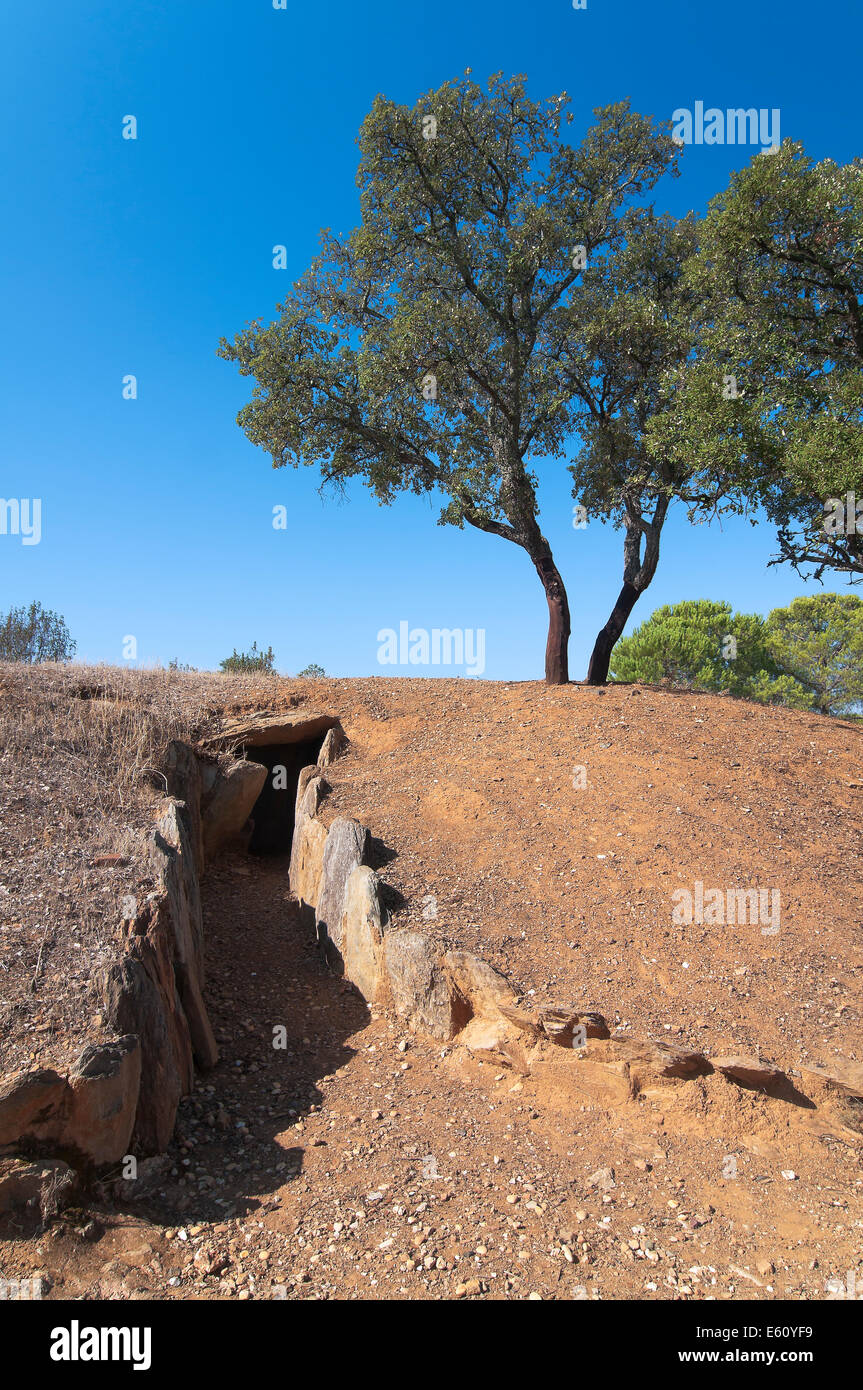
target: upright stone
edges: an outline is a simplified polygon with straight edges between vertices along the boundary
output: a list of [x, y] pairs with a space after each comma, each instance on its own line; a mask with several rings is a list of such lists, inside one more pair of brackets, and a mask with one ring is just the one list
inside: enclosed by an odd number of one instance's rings
[[267, 767], [255, 762], [238, 759], [218, 774], [211, 788], [208, 787], [209, 778], [204, 779], [201, 804], [204, 857], [208, 863], [225, 847], [240, 836], [267, 777]]
[[379, 1001], [384, 993], [383, 940], [384, 911], [380, 899], [378, 875], [366, 865], [358, 865], [350, 872], [345, 889], [341, 922], [341, 945], [345, 976], [353, 983], [369, 1003]]
[[329, 729], [323, 741], [318, 758], [318, 766], [322, 768], [327, 766], [338, 758], [347, 741], [344, 733], [340, 726], [335, 726]]
[[68, 1075], [72, 1096], [71, 1110], [63, 1141], [96, 1165], [115, 1163], [127, 1153], [137, 1110], [142, 1062], [140, 1042], [136, 1035], [127, 1035], [112, 1042], [86, 1046]]
[[315, 912], [319, 897], [324, 851], [327, 835], [327, 828], [317, 817], [317, 810], [329, 786], [315, 765], [302, 769], [299, 775], [289, 873], [290, 888], [297, 901], [303, 923], [310, 930], [315, 930]]
[[369, 831], [358, 822], [349, 818], [337, 818], [330, 827], [324, 849], [322, 870], [316, 917], [318, 938], [332, 964], [342, 964], [342, 915], [346, 884], [353, 869], [364, 862], [368, 851]]
[[469, 1014], [461, 999], [453, 994], [446, 974], [438, 962], [438, 951], [425, 934], [411, 931], [386, 932], [384, 939], [384, 959], [388, 982], [396, 1012], [407, 1021], [410, 1027], [443, 1040], [452, 1038], [468, 1020]]

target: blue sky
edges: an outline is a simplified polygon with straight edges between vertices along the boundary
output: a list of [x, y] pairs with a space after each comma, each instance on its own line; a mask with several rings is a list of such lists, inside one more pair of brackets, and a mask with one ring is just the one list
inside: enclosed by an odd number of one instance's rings
[[[320, 498], [314, 469], [276, 471], [234, 423], [251, 385], [214, 354], [219, 338], [272, 311], [316, 252], [319, 227], [346, 232], [357, 220], [357, 130], [377, 92], [407, 103], [468, 67], [483, 83], [490, 72], [526, 73], [533, 97], [569, 92], [580, 133], [595, 106], [629, 96], [635, 109], [666, 118], [679, 106], [780, 108], [782, 135], [802, 139], [811, 155], [847, 161], [860, 151], [858, 99], [853, 82], [836, 80], [836, 34], [848, 58], [859, 53], [863, 23], [857, 0], [828, 0], [817, 9], [799, 0], [727, 0], [723, 5], [595, 0], [577, 12], [569, 0], [439, 0], [420, 6], [397, 0], [332, 0], [275, 11], [271, 0], [152, 0], [30, 4], [5, 0], [0, 61], [0, 158], [7, 200], [1, 229], [3, 325], [0, 371], [0, 496], [43, 499], [42, 538], [38, 546], [0, 535], [0, 609], [35, 599], [63, 613], [85, 659], [122, 663], [124, 637], [135, 635], [139, 663], [180, 660], [211, 669], [235, 647], [272, 643], [280, 670], [294, 672], [313, 660], [335, 675], [401, 674], [377, 664], [377, 631], [400, 625], [486, 629], [486, 677], [522, 679], [542, 676], [547, 608], [527, 555], [497, 538], [437, 527], [435, 503], [407, 497], [380, 509], [357, 484], [343, 501]], [[788, 569], [767, 569], [773, 532], [738, 521], [693, 530], [681, 514], [667, 524], [658, 575], [633, 618], [640, 622], [659, 604], [694, 597], [728, 598], [737, 609], [765, 612], [810, 589]], [[570, 673], [579, 679], [620, 584], [621, 535], [596, 523], [573, 531], [569, 474], [557, 463], [540, 468], [542, 522], [568, 586], [573, 616]], [[702, 209], [752, 150], [719, 145], [685, 149], [680, 180], [663, 184], [656, 200], [675, 214]], [[272, 247], [288, 246], [288, 270], [272, 269]], [[272, 529], [272, 508], [288, 507], [287, 530]], [[126, 114], [137, 117], [138, 140], [121, 139]], [[133, 372], [139, 399], [122, 399], [122, 379]]]

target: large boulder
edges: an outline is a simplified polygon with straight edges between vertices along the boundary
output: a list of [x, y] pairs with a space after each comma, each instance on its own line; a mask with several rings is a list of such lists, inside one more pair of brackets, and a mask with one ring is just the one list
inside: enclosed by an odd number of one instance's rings
[[137, 1111], [141, 1071], [141, 1048], [137, 1035], [126, 1035], [112, 1042], [87, 1046], [71, 1069], [68, 1079], [72, 1097], [69, 1117], [63, 1134], [63, 1145], [83, 1155], [94, 1165], [115, 1163], [127, 1153]]
[[316, 911], [316, 925], [318, 938], [332, 964], [340, 965], [342, 961], [342, 911], [347, 881], [353, 869], [364, 862], [368, 851], [369, 831], [354, 819], [339, 817], [331, 824], [324, 849], [321, 878]]
[[66, 1079], [49, 1067], [19, 1073], [0, 1082], [0, 1148], [16, 1145], [22, 1140], [43, 1141], [55, 1138], [62, 1130], [72, 1097]]
[[438, 950], [425, 934], [412, 931], [385, 932], [384, 939], [384, 962], [394, 1009], [414, 1029], [443, 1040], [451, 1039], [469, 1019], [469, 1011], [451, 988], [446, 972], [440, 963]]
[[205, 787], [202, 798], [202, 827], [204, 856], [207, 862], [240, 836], [268, 775], [267, 769], [263, 764], [238, 759], [219, 772], [209, 790]]
[[341, 946], [345, 976], [353, 983], [368, 1002], [379, 1002], [385, 994], [385, 975], [383, 955], [383, 938], [385, 913], [381, 903], [378, 877], [372, 869], [364, 865], [356, 865], [350, 873], [345, 888], [340, 928]]
[[[187, 1029], [184, 1037], [182, 1030], [185, 1020], [179, 1000], [170, 1001], [151, 975], [155, 963], [149, 958], [150, 969], [131, 951], [107, 969], [102, 980], [103, 1006], [106, 1020], [119, 1034], [136, 1034], [141, 1044], [142, 1068], [131, 1144], [136, 1154], [146, 1156], [162, 1152], [171, 1141], [179, 1099], [192, 1088], [193, 1069]], [[142, 953], [152, 955], [153, 943], [145, 943]]]

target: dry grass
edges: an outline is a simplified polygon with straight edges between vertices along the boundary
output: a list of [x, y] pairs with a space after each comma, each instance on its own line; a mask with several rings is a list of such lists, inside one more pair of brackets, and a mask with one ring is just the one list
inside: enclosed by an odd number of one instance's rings
[[13, 760], [51, 759], [60, 754], [79, 760], [85, 779], [92, 782], [94, 803], [107, 814], [118, 810], [123, 814], [141, 798], [141, 787], [157, 775], [167, 743], [173, 739], [192, 740], [202, 735], [227, 707], [241, 706], [261, 692], [259, 678], [176, 672], [160, 668], [145, 670], [76, 664], [32, 666], [0, 663], [0, 741]]
[[[116, 949], [123, 897], [144, 895], [153, 887], [144, 851], [155, 802], [166, 788], [160, 769], [167, 744], [174, 739], [193, 741], [215, 726], [224, 711], [290, 703], [292, 696], [280, 681], [268, 678], [68, 664], [32, 666], [0, 662], [0, 1054], [3, 1073], [27, 1064], [68, 1061], [85, 1042], [100, 1036], [99, 1002], [94, 988], [96, 975]], [[96, 864], [98, 856], [122, 855], [124, 862], [114, 867]]]

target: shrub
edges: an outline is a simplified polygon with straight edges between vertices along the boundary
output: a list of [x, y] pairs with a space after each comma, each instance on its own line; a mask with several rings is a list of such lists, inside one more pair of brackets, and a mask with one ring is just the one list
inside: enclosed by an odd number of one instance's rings
[[259, 650], [255, 641], [248, 653], [244, 652], [238, 654], [235, 648], [231, 656], [220, 662], [220, 669], [227, 673], [264, 673], [275, 674], [274, 667], [274, 655], [272, 647], [268, 648], [266, 652]]
[[794, 599], [789, 606], [771, 611], [767, 621], [768, 638], [772, 656], [800, 685], [811, 693], [811, 705], [822, 713], [837, 715], [858, 713], [863, 703], [863, 599], [852, 594], [820, 593]]
[[52, 611], [43, 609], [40, 603], [33, 601], [29, 607], [12, 608], [4, 615], [0, 615], [0, 660], [13, 662], [36, 663], [48, 661], [63, 662], [71, 660], [77, 648], [77, 644], [71, 637], [62, 616]]

